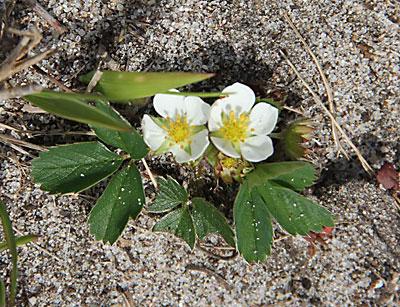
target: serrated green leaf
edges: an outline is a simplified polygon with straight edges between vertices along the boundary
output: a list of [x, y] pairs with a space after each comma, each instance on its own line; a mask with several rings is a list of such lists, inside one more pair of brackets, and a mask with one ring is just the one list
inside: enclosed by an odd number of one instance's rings
[[5, 240], [6, 240], [11, 256], [12, 267], [10, 277], [10, 290], [9, 305], [14, 307], [15, 303], [15, 299], [17, 292], [17, 287], [18, 269], [17, 265], [18, 259], [17, 247], [11, 221], [7, 211], [7, 209], [4, 203], [0, 201], [0, 219], [2, 223]]
[[88, 104], [87, 101], [96, 101], [98, 97], [88, 94], [68, 93], [60, 92], [45, 91], [35, 94], [23, 97], [36, 106], [37, 106], [48, 112], [70, 120], [92, 125], [98, 127], [102, 127], [122, 131], [129, 131], [132, 127], [124, 121], [117, 118], [113, 117], [97, 108]]
[[[121, 149], [128, 153], [133, 159], [140, 159], [144, 157], [148, 153], [148, 149], [141, 135], [133, 128], [131, 128], [131, 131], [117, 131], [105, 128], [100, 128], [92, 127], [98, 138], [104, 142], [110, 145]], [[119, 114], [118, 112], [113, 109], [110, 105], [103, 101], [99, 101], [95, 104], [97, 108], [113, 117], [122, 121], [126, 121]], [[130, 124], [127, 122], [128, 126]]]
[[36, 183], [40, 184], [42, 189], [54, 193], [60, 193], [79, 192], [92, 186], [104, 179], [116, 171], [123, 162], [123, 158], [107, 149], [104, 145], [98, 142], [84, 142], [80, 143], [52, 147], [48, 151], [40, 153], [39, 157], [32, 161], [32, 175]]
[[195, 234], [195, 230], [192, 218], [189, 211], [186, 206], [177, 209], [169, 213], [156, 223], [153, 228], [153, 231], [158, 232], [168, 232], [173, 234], [182, 239], [193, 249], [195, 242], [196, 235]]
[[135, 219], [141, 211], [145, 202], [145, 198], [141, 176], [135, 165], [131, 164], [113, 177], [107, 187], [90, 212], [89, 222], [90, 226], [90, 232], [95, 236], [96, 240], [101, 240], [105, 243], [108, 242], [112, 244], [117, 240], [125, 228], [129, 218]]
[[[18, 247], [26, 244], [37, 240], [38, 236], [32, 235], [26, 235], [24, 236], [16, 237], [16, 246]], [[8, 246], [7, 242], [0, 242], [0, 253], [8, 248]]]
[[[203, 73], [175, 72], [129, 72], [107, 71], [103, 71], [100, 79], [96, 86], [96, 90], [102, 93], [108, 99], [114, 102], [128, 102], [138, 98], [147, 97], [170, 90], [170, 89], [201, 81], [211, 77], [215, 74]], [[80, 80], [85, 83], [89, 83], [94, 73], [93, 71], [81, 77]]]
[[159, 188], [159, 192], [156, 197], [152, 205], [149, 206], [148, 209], [149, 212], [158, 213], [165, 212], [170, 210], [178, 206], [178, 205], [186, 203], [188, 200], [188, 193], [176, 180], [171, 177], [166, 178], [160, 177], [158, 178]]
[[295, 190], [300, 191], [307, 187], [312, 185], [316, 179], [315, 170], [311, 163], [299, 161], [289, 161], [285, 162], [265, 163], [256, 165], [255, 170], [248, 174], [246, 177], [249, 182], [249, 187], [251, 188], [262, 185], [266, 182], [275, 182]]
[[192, 204], [193, 208], [191, 212], [194, 224], [198, 238], [202, 240], [209, 234], [214, 233], [221, 235], [227, 243], [231, 246], [235, 246], [234, 234], [225, 217], [220, 211], [216, 209], [213, 205], [202, 198], [192, 198]]
[[321, 232], [324, 226], [334, 227], [334, 224], [332, 216], [329, 211], [313, 202], [305, 197], [288, 188], [279, 185], [275, 183], [267, 183], [262, 186], [258, 186], [256, 190], [261, 196], [269, 212], [286, 231], [293, 235], [299, 234], [302, 235], [307, 235], [310, 231]]
[[269, 212], [266, 207], [259, 194], [255, 193], [250, 189], [246, 180], [241, 186], [238, 194], [235, 200], [234, 207], [234, 217], [236, 230], [237, 246], [240, 253], [248, 262], [264, 261], [270, 253], [273, 237], [273, 233], [271, 220]]

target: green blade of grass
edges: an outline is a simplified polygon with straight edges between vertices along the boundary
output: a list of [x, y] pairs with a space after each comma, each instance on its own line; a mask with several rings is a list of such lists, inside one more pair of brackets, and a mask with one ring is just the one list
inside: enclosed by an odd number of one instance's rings
[[9, 305], [14, 307], [15, 303], [15, 299], [17, 287], [17, 279], [18, 275], [17, 260], [18, 260], [17, 247], [14, 233], [12, 227], [11, 221], [8, 214], [7, 209], [4, 203], [0, 201], [0, 217], [2, 222], [5, 238], [8, 245], [8, 249], [10, 250], [12, 263], [12, 268], [10, 280], [10, 292]]
[[[26, 236], [16, 237], [16, 246], [18, 247], [26, 244], [37, 240], [38, 238], [38, 236], [34, 235], [24, 235]], [[8, 248], [8, 243], [5, 241], [1, 242], [0, 243], [0, 253]]]
[[0, 307], [2, 307], [6, 306], [6, 290], [4, 282], [1, 279], [0, 282]]

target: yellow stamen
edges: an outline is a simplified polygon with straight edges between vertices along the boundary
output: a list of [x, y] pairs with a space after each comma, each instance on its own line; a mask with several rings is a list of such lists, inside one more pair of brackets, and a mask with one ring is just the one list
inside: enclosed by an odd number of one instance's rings
[[168, 122], [168, 128], [166, 129], [169, 136], [175, 143], [181, 143], [185, 142], [189, 139], [190, 133], [190, 129], [188, 121], [186, 116], [177, 115], [175, 121], [174, 121], [169, 118], [167, 118]]
[[246, 138], [248, 136], [249, 116], [245, 113], [240, 114], [237, 118], [234, 111], [230, 111], [228, 116], [222, 119], [223, 126], [220, 131], [224, 138], [232, 142], [232, 143], [243, 142]]

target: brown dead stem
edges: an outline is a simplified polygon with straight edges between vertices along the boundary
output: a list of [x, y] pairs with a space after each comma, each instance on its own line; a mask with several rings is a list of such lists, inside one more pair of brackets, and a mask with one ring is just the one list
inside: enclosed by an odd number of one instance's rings
[[321, 99], [304, 79], [300, 74], [297, 69], [284, 52], [280, 49], [280, 54], [286, 61], [293, 71], [297, 76], [304, 86], [309, 92], [312, 96], [315, 102], [319, 105], [334, 124], [338, 131], [350, 147], [352, 148], [360, 162], [365, 171], [369, 174], [373, 174], [373, 170], [372, 168], [362, 155], [361, 153], [351, 140], [346, 133], [337, 122], [335, 118], [332, 114], [327, 108], [324, 104]]
[[[304, 47], [312, 59], [316, 66], [323, 82], [327, 95], [329, 105], [329, 109], [332, 115], [336, 114], [335, 113], [334, 98], [332, 89], [328, 80], [317, 58], [297, 28], [292, 21], [288, 14], [282, 13], [284, 18], [302, 43]], [[349, 158], [347, 153], [341, 144], [339, 137], [338, 132], [333, 120], [331, 118], [331, 123], [332, 133], [334, 141], [339, 152], [341, 152], [348, 160]]]
[[34, 56], [23, 59], [28, 53], [38, 45], [42, 38], [42, 36], [36, 27], [33, 27], [32, 29], [25, 31], [10, 28], [6, 30], [9, 31], [8, 32], [22, 37], [18, 44], [11, 52], [8, 56], [0, 65], [0, 82], [6, 79], [14, 74], [19, 72], [41, 61], [49, 56], [55, 50], [47, 50]]

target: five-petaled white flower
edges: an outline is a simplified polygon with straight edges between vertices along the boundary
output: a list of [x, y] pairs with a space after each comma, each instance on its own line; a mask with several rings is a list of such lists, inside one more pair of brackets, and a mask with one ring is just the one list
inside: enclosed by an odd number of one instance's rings
[[267, 135], [272, 132], [276, 125], [278, 117], [278, 110], [269, 104], [260, 102], [253, 107], [255, 103], [255, 94], [249, 87], [240, 83], [236, 83], [222, 90], [226, 93], [232, 93], [225, 97], [217, 100], [211, 107], [208, 125], [211, 140], [218, 150], [228, 156], [235, 158], [242, 158], [247, 161], [256, 162], [264, 160], [273, 154], [273, 146], [271, 138]]
[[202, 156], [209, 144], [208, 131], [204, 125], [207, 123], [210, 109], [210, 106], [199, 97], [189, 96], [183, 96], [167, 94], [158, 94], [154, 96], [153, 105], [157, 113], [164, 118], [154, 117], [144, 115], [142, 122], [143, 135], [145, 143], [157, 154], [172, 152], [178, 163], [182, 163], [195, 160]]

